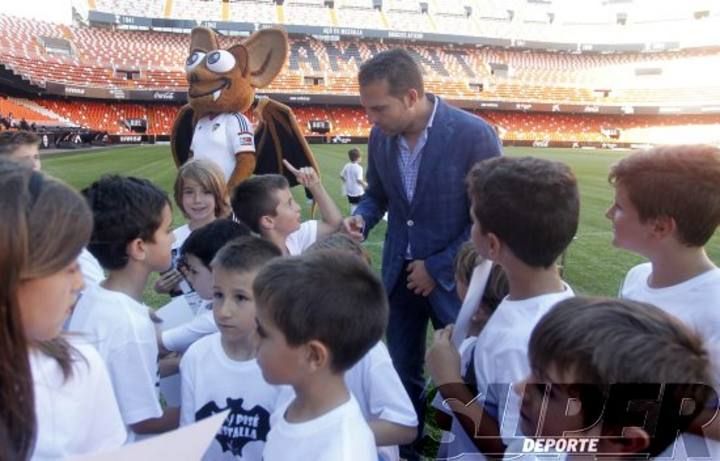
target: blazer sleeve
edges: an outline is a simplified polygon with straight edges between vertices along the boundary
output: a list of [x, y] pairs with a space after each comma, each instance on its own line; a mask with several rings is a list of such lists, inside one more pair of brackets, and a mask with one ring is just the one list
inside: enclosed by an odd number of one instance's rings
[[[480, 123], [472, 125], [471, 128], [465, 130], [465, 136], [459, 136], [460, 146], [470, 146], [466, 175], [477, 162], [490, 158], [502, 155], [501, 144], [494, 130], [484, 121], [479, 121]], [[457, 237], [446, 247], [441, 251], [432, 255], [425, 260], [425, 265], [428, 272], [432, 277], [444, 290], [449, 291], [454, 288], [454, 261], [460, 246], [470, 238], [471, 223], [469, 223]], [[457, 180], [464, 181], [464, 177]]]
[[366, 238], [370, 231], [384, 215], [387, 210], [387, 206], [388, 200], [382, 183], [380, 179], [376, 162], [376, 155], [378, 155], [377, 140], [375, 133], [375, 128], [371, 132], [368, 147], [368, 163], [367, 180], [368, 186], [363, 197], [353, 215], [361, 215], [365, 223], [364, 234]]

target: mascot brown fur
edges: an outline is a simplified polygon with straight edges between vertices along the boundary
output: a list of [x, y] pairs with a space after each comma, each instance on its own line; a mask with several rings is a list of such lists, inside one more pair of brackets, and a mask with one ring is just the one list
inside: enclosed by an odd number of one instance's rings
[[[256, 98], [255, 91], [268, 85], [279, 74], [287, 57], [288, 45], [286, 33], [278, 29], [266, 29], [256, 32], [240, 43], [221, 50], [215, 31], [204, 27], [192, 29], [189, 56], [186, 62], [186, 74], [189, 85], [188, 94], [189, 103], [180, 110], [173, 126], [171, 141], [172, 154], [178, 167], [192, 157], [206, 158], [215, 162], [224, 170], [230, 191], [240, 182], [255, 173], [283, 173], [293, 186], [297, 184], [296, 177], [283, 169], [282, 158], [286, 159], [296, 167], [309, 166], [319, 169], [290, 109], [286, 106], [267, 98]], [[243, 114], [253, 106], [259, 121], [257, 129], [253, 132], [249, 121]]]

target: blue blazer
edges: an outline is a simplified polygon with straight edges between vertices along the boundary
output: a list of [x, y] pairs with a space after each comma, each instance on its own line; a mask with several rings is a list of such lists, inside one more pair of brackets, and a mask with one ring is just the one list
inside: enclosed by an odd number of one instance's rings
[[[383, 281], [389, 295], [400, 279], [405, 284], [406, 276], [402, 273], [408, 242], [411, 246], [413, 259], [424, 260], [428, 271], [438, 284], [429, 297], [436, 315], [444, 323], [454, 322], [460, 303], [455, 293], [454, 272], [454, 259], [460, 245], [469, 239], [471, 224], [465, 178], [473, 165], [482, 160], [501, 155], [501, 145], [492, 127], [479, 117], [449, 105], [438, 97], [438, 107], [423, 151], [413, 200], [408, 203], [403, 187], [398, 164], [399, 153], [397, 136], [386, 136], [376, 126], [371, 130], [368, 148], [367, 190], [354, 214], [364, 217], [366, 234], [388, 212], [388, 227], [383, 250], [382, 271]], [[428, 95], [431, 100], [437, 96]]]

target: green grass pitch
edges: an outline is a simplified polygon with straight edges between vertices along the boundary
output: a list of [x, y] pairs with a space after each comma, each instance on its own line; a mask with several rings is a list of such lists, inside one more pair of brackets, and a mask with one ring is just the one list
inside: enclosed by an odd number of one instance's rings
[[[611, 296], [616, 294], [623, 276], [629, 268], [641, 261], [639, 257], [611, 247], [611, 223], [604, 217], [605, 211], [612, 201], [613, 191], [606, 178], [609, 166], [627, 153], [623, 152], [559, 149], [507, 148], [505, 154], [514, 156], [529, 155], [561, 161], [570, 165], [578, 177], [581, 194], [581, 216], [580, 225], [576, 238], [568, 250], [565, 261], [565, 278], [577, 292], [582, 294]], [[117, 173], [148, 178], [171, 194], [175, 173], [168, 145], [144, 146], [138, 146], [103, 149], [86, 153], [76, 153], [47, 156], [42, 160], [44, 170], [78, 188], [85, 187], [104, 173]], [[352, 145], [312, 145], [320, 166], [324, 185], [344, 213], [348, 213], [347, 200], [341, 194], [339, 172], [347, 160], [346, 152]], [[366, 242], [376, 268], [380, 268], [382, 243], [385, 231], [385, 223], [381, 222], [373, 231]], [[167, 302], [168, 298], [154, 293], [151, 288], [145, 293], [146, 301], [150, 306], [157, 307]], [[710, 256], [715, 262], [720, 261], [720, 237], [715, 235], [708, 246]], [[308, 210], [302, 188], [295, 188], [295, 197], [303, 207], [306, 217]], [[184, 220], [178, 209], [174, 207], [174, 225], [181, 225]], [[364, 153], [367, 146], [358, 146]]]

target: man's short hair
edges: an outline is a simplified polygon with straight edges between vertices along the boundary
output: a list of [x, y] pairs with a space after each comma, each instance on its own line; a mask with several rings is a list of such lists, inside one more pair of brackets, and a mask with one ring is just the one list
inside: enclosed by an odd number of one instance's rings
[[212, 267], [240, 273], [256, 271], [260, 269], [273, 259], [282, 256], [281, 250], [271, 242], [265, 239], [250, 235], [237, 238], [229, 242], [220, 249], [212, 262]]
[[720, 224], [720, 149], [707, 145], [679, 145], [658, 147], [635, 153], [621, 160], [612, 167], [609, 174], [609, 182], [623, 186], [627, 192], [630, 200], [637, 210], [641, 221], [662, 217], [670, 217], [676, 221], [678, 240], [687, 246], [700, 247], [706, 244]]
[[288, 344], [294, 348], [316, 339], [327, 347], [331, 355], [330, 367], [336, 374], [346, 371], [361, 359], [383, 336], [388, 320], [388, 301], [381, 281], [361, 259], [347, 252], [327, 250], [293, 257], [275, 259], [261, 270], [254, 282], [253, 288], [257, 309], [266, 311], [273, 322], [284, 335]]
[[238, 237], [250, 235], [250, 229], [245, 224], [236, 222], [229, 219], [218, 219], [191, 232], [183, 244], [180, 253], [184, 259], [187, 255], [192, 255], [196, 257], [208, 268], [210, 268], [210, 264], [217, 253], [226, 243]]
[[353, 148], [348, 151], [348, 157], [351, 162], [355, 162], [356, 161], [360, 158], [361, 154], [360, 150], [357, 148]]
[[[657, 424], [648, 451], [652, 457], [663, 451], [676, 438], [678, 429], [683, 432], [703, 408], [709, 396], [707, 385], [712, 385], [710, 358], [700, 337], [671, 315], [652, 305], [621, 299], [577, 297], [558, 302], [536, 325], [529, 340], [528, 358], [533, 374], [541, 381], [550, 381], [547, 371], [552, 369], [570, 373], [572, 382], [565, 385], [580, 401], [583, 413], [583, 423], [587, 428], [603, 416], [602, 427], [615, 429], [631, 425], [619, 418], [618, 412], [603, 408], [607, 402], [611, 386], [615, 384], [671, 384], [665, 390], [663, 405], [670, 403], [664, 400], [670, 398], [675, 400], [670, 408], [678, 410], [684, 397], [695, 399], [694, 411], [685, 413], [672, 411], [670, 416], [678, 418], [677, 424]], [[625, 388], [617, 385], [612, 391], [621, 390]], [[633, 390], [628, 385], [626, 394]]]
[[472, 204], [472, 210], [483, 234], [492, 233], [508, 246], [516, 257], [529, 266], [547, 268], [553, 265], [557, 259], [571, 242], [578, 228], [579, 214], [579, 196], [576, 179], [569, 167], [561, 163], [532, 157], [497, 157], [480, 162], [470, 172], [467, 179], [468, 191]]
[[19, 130], [0, 131], [0, 155], [12, 155], [19, 147], [27, 145], [39, 145], [41, 140], [36, 134], [27, 131]]
[[165, 192], [146, 179], [113, 175], [106, 175], [82, 191], [93, 213], [94, 219], [93, 231], [88, 249], [98, 260], [101, 266], [108, 270], [123, 269], [128, 264], [127, 244], [137, 238], [153, 243], [154, 235], [162, 223], [164, 206], [171, 206], [169, 198]]
[[380, 53], [365, 61], [360, 67], [358, 78], [360, 87], [364, 87], [372, 83], [380, 81], [387, 81], [390, 95], [399, 98], [403, 97], [409, 89], [415, 89], [420, 97], [424, 95], [424, 88], [422, 72], [418, 64], [406, 50], [399, 48], [395, 48]]
[[231, 201], [231, 205], [236, 218], [248, 225], [253, 232], [260, 233], [260, 219], [264, 216], [275, 216], [277, 207], [279, 203], [274, 194], [275, 191], [289, 189], [289, 184], [287, 180], [284, 176], [277, 174], [266, 174], [252, 177], [241, 182], [234, 190]]

